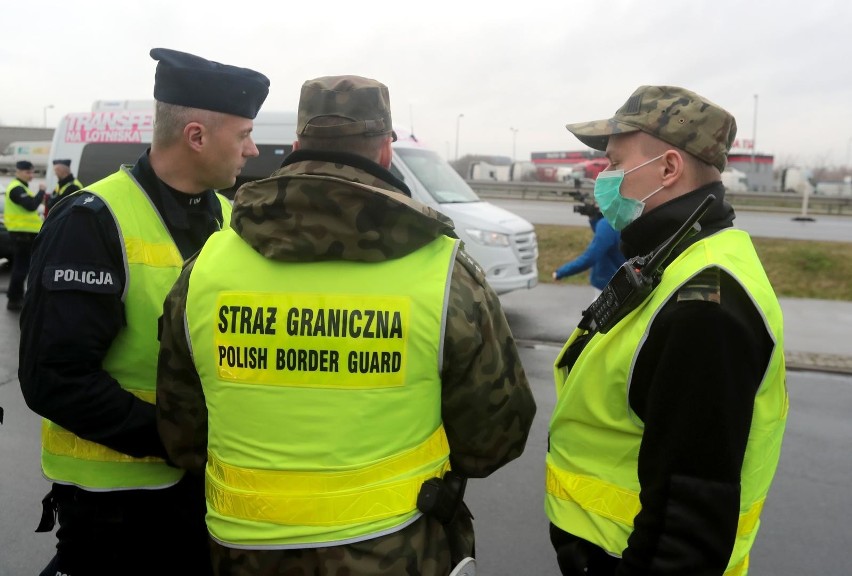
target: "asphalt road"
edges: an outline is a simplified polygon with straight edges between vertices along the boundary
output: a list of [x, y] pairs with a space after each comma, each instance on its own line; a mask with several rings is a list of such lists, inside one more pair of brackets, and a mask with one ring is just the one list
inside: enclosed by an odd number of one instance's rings
[[[781, 576], [850, 574], [848, 516], [852, 503], [848, 482], [852, 474], [852, 460], [848, 456], [852, 435], [852, 380], [851, 376], [810, 372], [788, 372], [791, 411], [779, 469], [762, 518], [763, 522], [752, 555], [751, 574]], [[475, 517], [479, 575], [559, 574], [547, 535], [547, 521], [543, 509], [544, 461], [548, 421], [555, 399], [551, 365], [559, 349], [551, 343], [561, 335], [541, 334], [541, 325], [555, 325], [568, 332], [591, 293], [587, 287], [559, 286], [536, 294], [547, 294], [548, 303], [519, 291], [501, 297], [516, 338], [521, 342], [521, 355], [539, 407], [525, 454], [489, 478], [469, 481], [467, 501]], [[25, 407], [17, 379], [18, 316], [0, 307], [0, 406], [5, 407], [5, 421], [0, 430], [0, 576], [36, 575], [50, 559], [55, 541], [54, 534], [33, 534], [41, 513], [40, 501], [49, 487], [39, 468], [39, 419]], [[9, 274], [0, 272], [0, 287], [5, 285]], [[554, 322], [554, 315], [563, 315], [565, 323]]]

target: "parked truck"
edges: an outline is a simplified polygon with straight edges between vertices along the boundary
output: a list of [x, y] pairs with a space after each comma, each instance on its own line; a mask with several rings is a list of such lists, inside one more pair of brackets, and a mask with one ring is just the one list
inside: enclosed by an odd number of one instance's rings
[[808, 169], [797, 167], [789, 167], [777, 170], [775, 174], [775, 188], [781, 192], [794, 193], [801, 195], [813, 195], [815, 191], [813, 173]]
[[727, 166], [721, 174], [722, 182], [727, 190], [734, 193], [748, 192], [748, 181], [746, 173], [737, 169]]
[[482, 180], [509, 181], [511, 174], [511, 165], [497, 165], [482, 161], [475, 161], [470, 164], [468, 180]]

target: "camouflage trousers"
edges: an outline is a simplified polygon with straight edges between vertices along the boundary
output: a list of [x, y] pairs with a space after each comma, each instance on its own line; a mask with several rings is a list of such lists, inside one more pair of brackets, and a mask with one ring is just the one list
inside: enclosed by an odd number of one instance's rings
[[[373, 539], [346, 545], [288, 550], [248, 550], [229, 548], [215, 542], [211, 543], [214, 572], [218, 576], [447, 576], [451, 570], [450, 549], [445, 528], [436, 520], [424, 516], [400, 531]], [[469, 517], [461, 521], [466, 533], [464, 538], [473, 544], [473, 528]]]

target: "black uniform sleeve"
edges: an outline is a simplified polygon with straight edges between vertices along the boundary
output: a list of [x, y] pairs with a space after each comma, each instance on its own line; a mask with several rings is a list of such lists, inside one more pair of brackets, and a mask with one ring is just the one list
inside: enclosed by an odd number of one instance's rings
[[[69, 202], [61, 203], [51, 212], [35, 242], [24, 309], [21, 318], [21, 339], [19, 359], [19, 378], [24, 398], [31, 409], [81, 437], [133, 456], [166, 456], [156, 429], [155, 405], [142, 401], [123, 389], [101, 366], [114, 338], [125, 323], [121, 297], [125, 276], [120, 241], [112, 216], [100, 200], [86, 194]], [[113, 285], [76, 283], [73, 287], [61, 280], [67, 270], [71, 276], [78, 270], [110, 274], [114, 280]]]
[[737, 283], [722, 273], [721, 303], [707, 299], [688, 299], [669, 302], [652, 325], [646, 344], [638, 356], [630, 391], [630, 405], [645, 425], [638, 466], [641, 507], [616, 574], [620, 576], [681, 574], [722, 576], [733, 549], [739, 513], [740, 475], [749, 434], [756, 393], [766, 368], [773, 344], [759, 314]]
[[17, 186], [10, 191], [9, 196], [9, 200], [18, 204], [29, 211], [35, 211], [39, 206], [42, 203], [45, 193], [44, 191], [39, 191], [33, 196], [29, 195], [22, 186]]

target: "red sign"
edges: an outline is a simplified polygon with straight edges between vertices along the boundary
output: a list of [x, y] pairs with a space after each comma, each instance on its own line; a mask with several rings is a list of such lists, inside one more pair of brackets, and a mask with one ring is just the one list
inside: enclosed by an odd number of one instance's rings
[[74, 114], [67, 117], [65, 132], [65, 141], [72, 143], [108, 142], [113, 143], [136, 143], [149, 142], [153, 131], [154, 111], [126, 110], [110, 112], [94, 112], [87, 114]]

